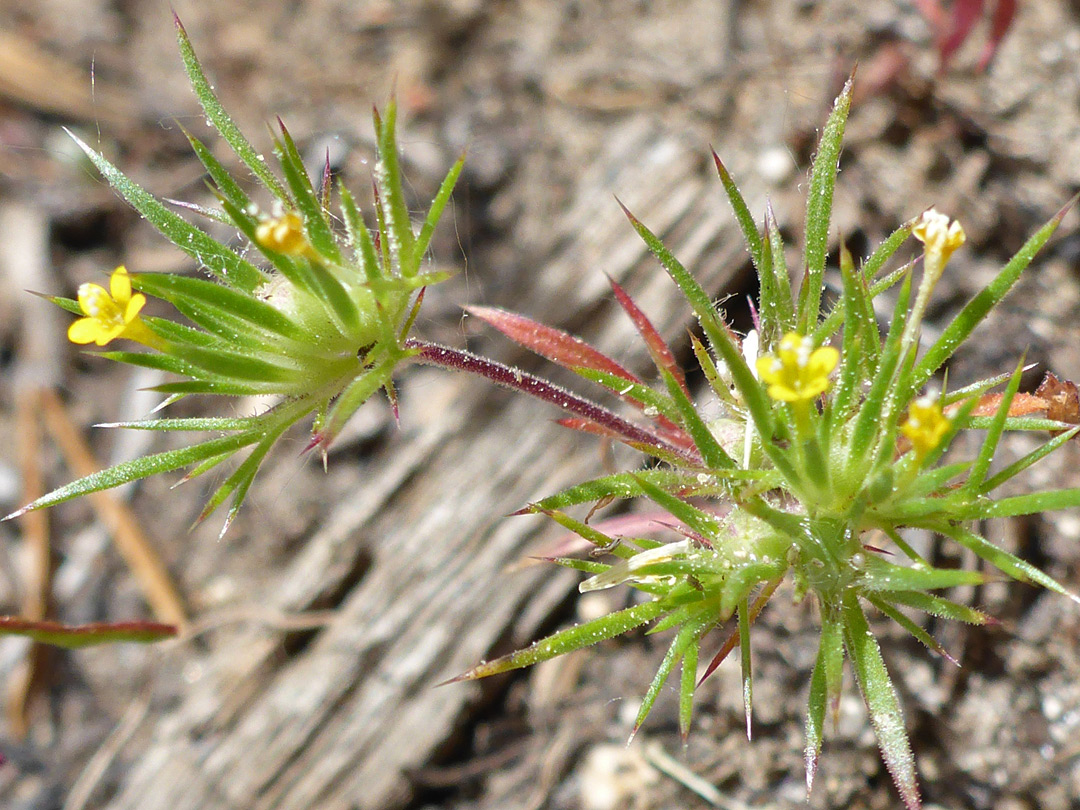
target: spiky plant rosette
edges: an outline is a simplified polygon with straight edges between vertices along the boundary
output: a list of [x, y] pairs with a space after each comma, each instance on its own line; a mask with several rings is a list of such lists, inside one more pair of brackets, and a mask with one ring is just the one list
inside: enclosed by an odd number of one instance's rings
[[[260, 207], [201, 140], [186, 133], [212, 184], [219, 208], [183, 207], [235, 228], [251, 249], [238, 252], [191, 223], [130, 179], [102, 155], [75, 138], [105, 179], [162, 234], [197, 262], [209, 278], [169, 273], [130, 273], [123, 266], [114, 270], [108, 285], [82, 284], [77, 300], [50, 298], [80, 317], [68, 330], [73, 343], [104, 345], [119, 339], [141, 344], [146, 351], [108, 350], [101, 357], [170, 373], [175, 378], [154, 388], [172, 400], [200, 393], [234, 398], [256, 395], [276, 397], [276, 404], [260, 413], [232, 418], [157, 418], [113, 425], [136, 429], [217, 434], [210, 439], [127, 462], [68, 484], [31, 503], [17, 514], [161, 472], [189, 468], [188, 478], [199, 476], [247, 451], [211, 495], [200, 520], [231, 498], [226, 528], [237, 512], [262, 462], [273, 445], [293, 425], [312, 417], [311, 447], [326, 448], [361, 404], [382, 388], [394, 402], [393, 370], [418, 350], [405, 344], [425, 287], [447, 276], [426, 271], [424, 260], [434, 230], [462, 168], [463, 158], [450, 169], [419, 228], [415, 231], [406, 206], [396, 144], [396, 105], [392, 98], [383, 115], [374, 114], [377, 151], [372, 229], [344, 184], [334, 182], [328, 164], [317, 186], [309, 177], [295, 143], [282, 123], [273, 145], [280, 171], [276, 174], [223, 109], [199, 63], [182, 25], [177, 21], [178, 42], [187, 74], [208, 121], [272, 200]], [[168, 302], [186, 321], [142, 314], [147, 295]], [[340, 220], [330, 213], [332, 191], [338, 192]]]
[[[741, 658], [748, 733], [752, 698], [750, 624], [786, 579], [817, 605], [821, 624], [820, 646], [808, 686], [805, 757], [808, 792], [813, 783], [829, 707], [838, 708], [845, 658], [853, 669], [886, 765], [907, 807], [920, 806], [915, 767], [899, 704], [867, 611], [887, 616], [930, 649], [948, 655], [910, 614], [919, 612], [978, 625], [990, 617], [939, 593], [955, 586], [982, 583], [986, 573], [932, 566], [905, 537], [911, 528], [933, 532], [969, 550], [1006, 575], [1069, 595], [1054, 579], [986, 539], [973, 528], [979, 521], [1080, 505], [1080, 489], [1066, 489], [994, 499], [994, 491], [1077, 435], [1078, 427], [1017, 399], [1022, 368], [948, 392], [933, 378], [1017, 280], [1063, 218], [1065, 209], [1039, 230], [925, 350], [920, 350], [920, 328], [927, 304], [952, 252], [964, 243], [963, 227], [932, 209], [896, 230], [857, 268], [847, 250], [840, 250], [840, 295], [823, 313], [822, 298], [832, 199], [851, 90], [850, 80], [829, 116], [810, 174], [802, 281], [793, 295], [779, 229], [769, 209], [761, 232], [719, 158], [715, 162], [761, 283], [754, 330], [740, 340], [694, 278], [645, 225], [628, 213], [630, 222], [690, 303], [704, 337], [692, 347], [710, 390], [705, 408], [695, 401], [672, 353], [638, 306], [613, 282], [614, 294], [643, 336], [663, 385], [657, 389], [576, 338], [508, 312], [481, 307], [470, 310], [511, 338], [605, 388], [639, 412], [630, 429], [607, 407], [562, 420], [566, 426], [614, 438], [645, 451], [655, 463], [641, 470], [606, 476], [571, 487], [523, 510], [546, 514], [611, 556], [611, 562], [562, 556], [554, 562], [587, 573], [582, 592], [624, 584], [641, 594], [632, 606], [562, 631], [517, 652], [475, 667], [456, 680], [479, 678], [533, 664], [652, 623], [651, 632], [672, 631], [671, 644], [642, 702], [633, 731], [644, 722], [667, 679], [679, 666], [679, 719], [684, 735], [690, 726], [694, 690], [737, 645]], [[677, 531], [673, 541], [610, 533], [565, 511], [577, 505], [634, 497], [654, 502], [645, 524], [666, 523]], [[1050, 431], [1050, 439], [1007, 466], [993, 465], [1003, 433], [1017, 430]], [[959, 430], [983, 431], [977, 457], [957, 460], [948, 451]], [[921, 260], [887, 272], [889, 261], [912, 236], [924, 244]], [[699, 678], [699, 657], [719, 627], [730, 633]], [[896, 297], [884, 332], [875, 318], [875, 300], [889, 289]]]

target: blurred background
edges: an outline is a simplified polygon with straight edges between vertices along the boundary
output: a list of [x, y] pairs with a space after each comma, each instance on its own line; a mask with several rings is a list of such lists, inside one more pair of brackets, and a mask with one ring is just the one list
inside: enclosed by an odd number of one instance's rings
[[[620, 592], [576, 596], [576, 576], [523, 562], [559, 537], [537, 518], [502, 516], [577, 479], [635, 461], [553, 426], [554, 412], [475, 382], [420, 368], [401, 374], [401, 426], [382, 400], [366, 404], [331, 453], [325, 474], [296, 434], [280, 448], [224, 540], [214, 519], [193, 529], [205, 485], [165, 476], [119, 492], [114, 502], [72, 502], [36, 519], [0, 524], [0, 613], [44, 613], [69, 622], [186, 617], [191, 632], [169, 645], [48, 653], [12, 639], [1, 642], [0, 803], [5, 809], [344, 810], [355, 808], [805, 808], [801, 726], [816, 641], [813, 606], [778, 598], [761, 618], [755, 649], [755, 741], [745, 742], [738, 671], [724, 666], [700, 693], [694, 732], [685, 750], [677, 735], [674, 692], [664, 694], [635, 743], [624, 746], [638, 703], [667, 644], [641, 636], [619, 641], [486, 683], [433, 687], [472, 665], [627, 598]], [[721, 154], [757, 216], [771, 199], [785, 236], [797, 247], [808, 162], [832, 100], [857, 62], [857, 89], [835, 201], [834, 233], [861, 255], [897, 226], [932, 205], [963, 222], [969, 238], [940, 285], [933, 322], [941, 325], [1080, 187], [1080, 7], [1076, 2], [955, 3], [976, 13], [974, 28], [944, 65], [941, 46], [954, 31], [949, 4], [908, 0], [508, 0], [174, 2], [224, 104], [259, 147], [270, 151], [266, 124], [281, 115], [313, 167], [328, 159], [363, 201], [370, 187], [371, 108], [397, 92], [404, 167], [419, 207], [463, 148], [467, 166], [431, 254], [455, 279], [429, 292], [419, 334], [540, 370], [541, 365], [462, 317], [464, 303], [502, 305], [581, 335], [643, 374], [649, 359], [608, 299], [605, 272], [623, 284], [687, 359], [689, 314], [619, 212], [615, 195], [659, 234], [746, 329], [745, 298], [754, 291], [748, 260], [711, 165], [710, 144]], [[0, 512], [78, 476], [80, 468], [168, 448], [168, 437], [90, 429], [92, 424], [144, 417], [158, 401], [141, 390], [159, 380], [82, 354], [65, 341], [66, 316], [24, 290], [67, 295], [121, 263], [136, 271], [199, 272], [97, 178], [61, 127], [67, 126], [159, 197], [213, 203], [178, 124], [215, 146], [180, 66], [170, 5], [159, 0], [0, 0]], [[962, 670], [886, 630], [885, 658], [897, 679], [928, 804], [950, 808], [1080, 808], [1080, 615], [1075, 604], [1025, 586], [997, 583], [959, 595], [1002, 618], [997, 628], [933, 627]], [[954, 385], [1011, 369], [1026, 350], [1031, 389], [1048, 369], [1067, 379], [1080, 377], [1080, 231], [1073, 213], [1003, 307], [949, 370]], [[886, 808], [897, 802], [851, 682], [810, 807]], [[1080, 523], [1074, 513], [997, 526], [993, 537], [1075, 589], [1080, 583]], [[1035, 483], [1080, 486], [1076, 446], [1031, 471]], [[995, 25], [1014, 4], [1016, 12], [987, 68], [980, 70]], [[146, 572], [149, 548], [169, 579]], [[191, 412], [217, 413], [214, 403], [183, 404]]]

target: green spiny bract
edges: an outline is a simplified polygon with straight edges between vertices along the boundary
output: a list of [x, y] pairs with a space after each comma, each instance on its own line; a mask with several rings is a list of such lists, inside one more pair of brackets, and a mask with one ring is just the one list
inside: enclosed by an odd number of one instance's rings
[[[189, 468], [188, 478], [204, 474], [243, 451], [248, 452], [211, 495], [200, 520], [231, 497], [226, 529], [236, 514], [265, 456], [278, 439], [297, 422], [313, 417], [312, 447], [326, 448], [361, 404], [382, 388], [393, 401], [392, 371], [417, 352], [406, 344], [424, 287], [442, 280], [445, 274], [424, 272], [423, 262], [434, 230], [462, 168], [463, 158], [452, 165], [419, 229], [415, 232], [405, 203], [395, 135], [396, 105], [392, 98], [384, 114], [374, 116], [378, 154], [374, 169], [374, 237], [346, 186], [336, 183], [342, 227], [337, 227], [330, 212], [332, 178], [328, 165], [318, 186], [311, 182], [294, 142], [283, 124], [273, 144], [281, 175], [276, 174], [226, 114], [202, 70], [184, 30], [177, 19], [179, 45], [188, 76], [210, 126], [220, 134], [274, 202], [264, 214], [208, 148], [190, 133], [185, 133], [211, 181], [221, 209], [188, 208], [237, 228], [260, 258], [253, 262], [188, 222], [129, 179], [102, 155], [76, 139], [106, 180], [157, 229], [209, 273], [210, 279], [163, 273], [114, 272], [111, 284], [119, 297], [94, 284], [82, 285], [78, 301], [52, 297], [53, 302], [82, 317], [69, 333], [74, 342], [104, 344], [117, 337], [142, 343], [151, 351], [106, 351], [105, 358], [169, 372], [179, 378], [155, 387], [173, 400], [191, 394], [270, 395], [279, 401], [265, 412], [246, 417], [150, 419], [116, 426], [147, 430], [214, 432], [217, 438], [124, 463], [66, 485], [33, 502], [17, 514], [165, 471]], [[168, 301], [188, 322], [140, 315], [144, 294]]]
[[[888, 616], [930, 649], [948, 655], [905, 611], [910, 609], [978, 625], [990, 620], [985, 614], [934, 592], [984, 581], [981, 572], [932, 567], [904, 538], [905, 529], [922, 528], [953, 540], [1010, 576], [1067, 594], [1046, 574], [989, 542], [971, 528], [977, 520], [1080, 505], [1080, 488], [992, 500], [992, 491], [1073, 437], [1080, 428], [1045, 418], [1012, 414], [1022, 368], [953, 392], [925, 395], [932, 378], [1010, 288], [1059, 224], [1067, 208], [1041, 228], [920, 355], [919, 334], [926, 303], [952, 251], [964, 243], [963, 229], [932, 209], [900, 227], [858, 268], [841, 248], [841, 295], [831, 310], [821, 311], [832, 196], [851, 93], [849, 80], [826, 125], [810, 176], [802, 283], [793, 296], [780, 234], [770, 209], [761, 233], [719, 158], [717, 167], [760, 281], [756, 330], [742, 340], [730, 330], [704, 290], [644, 224], [627, 212], [631, 223], [687, 299], [704, 333], [704, 343], [694, 339], [694, 353], [723, 413], [707, 421], [691, 396], [670, 351], [637, 306], [616, 284], [613, 291], [645, 340], [664, 386], [658, 391], [581, 341], [508, 312], [479, 308], [472, 311], [508, 336], [606, 388], [639, 410], [652, 441], [623, 435], [608, 420], [563, 420], [571, 427], [620, 438], [652, 455], [656, 465], [643, 471], [606, 476], [570, 488], [530, 506], [617, 558], [612, 563], [563, 557], [555, 562], [590, 574], [581, 591], [626, 584], [642, 595], [633, 606], [557, 633], [517, 653], [475, 667], [459, 679], [477, 678], [532, 664], [648, 624], [675, 633], [670, 648], [644, 698], [634, 730], [644, 721], [668, 676], [681, 664], [680, 725], [687, 733], [695, 688], [735, 646], [740, 646], [748, 729], [751, 703], [750, 624], [783, 581], [791, 580], [797, 596], [811, 596], [818, 607], [822, 629], [818, 657], [810, 678], [806, 736], [807, 786], [813, 784], [828, 708], [838, 703], [844, 659], [850, 660], [888, 769], [908, 808], [920, 806], [915, 769], [897, 697], [865, 613], [867, 605]], [[666, 543], [635, 535], [613, 537], [563, 511], [577, 504], [627, 498], [648, 498], [678, 522], [679, 539]], [[1038, 449], [993, 475], [989, 470], [1005, 430], [1060, 431]], [[974, 459], [941, 461], [958, 430], [984, 429], [982, 448]], [[925, 244], [920, 274], [912, 263], [886, 273], [888, 262], [912, 234]], [[699, 680], [697, 659], [709, 633], [731, 619], [730, 634]], [[884, 335], [876, 322], [874, 298], [893, 287], [897, 299]], [[652, 512], [637, 528], [644, 535], [658, 522]], [[1004, 382], [1004, 394], [992, 400], [986, 392]]]

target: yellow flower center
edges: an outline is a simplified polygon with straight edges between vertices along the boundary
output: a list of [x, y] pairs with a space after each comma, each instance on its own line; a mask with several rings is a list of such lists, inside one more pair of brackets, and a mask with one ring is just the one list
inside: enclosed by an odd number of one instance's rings
[[780, 342], [775, 354], [760, 356], [757, 361], [757, 369], [760, 377], [768, 386], [767, 393], [774, 399], [789, 402], [804, 402], [812, 400], [824, 392], [829, 387], [829, 375], [835, 368], [839, 360], [839, 351], [829, 346], [814, 348], [811, 338], [788, 332]]

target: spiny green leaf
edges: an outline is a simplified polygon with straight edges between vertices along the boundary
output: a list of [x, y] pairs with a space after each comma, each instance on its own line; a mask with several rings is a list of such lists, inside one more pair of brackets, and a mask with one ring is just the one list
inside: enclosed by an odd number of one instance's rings
[[111, 186], [156, 228], [180, 249], [231, 285], [249, 292], [264, 283], [265, 277], [259, 269], [194, 226], [166, 207], [144, 189], [129, 179], [110, 162], [72, 133], [67, 131]]
[[999, 404], [998, 409], [989, 426], [978, 455], [973, 464], [964, 489], [969, 492], [976, 493], [984, 492], [983, 486], [1003, 432], [1012, 402], [1019, 388], [1024, 363], [1022, 358], [1016, 367]]
[[898, 700], [877, 644], [854, 593], [848, 590], [843, 599], [844, 632], [845, 646], [852, 663], [886, 766], [908, 810], [918, 810], [921, 806], [913, 757]]
[[614, 637], [652, 621], [671, 609], [665, 601], [656, 600], [614, 612], [594, 620], [559, 631], [523, 649], [489, 662], [482, 663], [445, 683], [477, 679], [532, 665]]
[[683, 388], [667, 368], [660, 368], [660, 372], [667, 387], [669, 396], [674, 402], [679, 414], [681, 425], [692, 438], [706, 465], [710, 469], [736, 468], [738, 466], [723, 448], [702, 419], [696, 407], [686, 394]]
[[661, 690], [671, 672], [692, 646], [695, 650], [702, 636], [716, 621], [706, 613], [702, 613], [682, 626], [674, 638], [649, 687], [643, 698], [630, 735], [631, 742], [650, 713]]
[[259, 417], [224, 418], [206, 417], [191, 417], [189, 418], [168, 418], [101, 423], [94, 426], [100, 428], [118, 428], [157, 431], [197, 431], [202, 432], [248, 430], [257, 428], [259, 424]]
[[[1067, 590], [1055, 580], [1031, 564], [996, 546], [984, 538], [962, 527], [954, 526], [942, 532], [960, 544], [1008, 575], [1018, 580], [1034, 582], [1049, 590], [1070, 598], [1075, 602], [1080, 603], [1080, 598]], [[1080, 490], [1073, 490], [1076, 494], [1080, 503]], [[1039, 495], [1047, 495], [1053, 493], [1035, 493]]]
[[865, 568], [859, 581], [864, 589], [870, 591], [891, 591], [934, 590], [966, 585], [982, 584], [986, 579], [980, 572], [960, 569], [926, 568], [895, 565], [875, 555], [868, 555]]
[[1009, 465], [985, 482], [979, 490], [979, 494], [989, 493], [1029, 467], [1067, 443], [1080, 432], [1080, 426], [1076, 426], [1053, 438], [1015, 462]]
[[871, 383], [870, 389], [859, 411], [849, 443], [848, 470], [857, 470], [875, 449], [875, 436], [877, 443], [895, 445], [895, 435], [891, 437], [881, 435], [879, 422], [888, 397], [895, 392], [894, 375], [901, 358], [901, 342], [904, 320], [903, 315], [909, 303], [912, 277], [908, 276], [899, 294], [879, 365]]
[[238, 209], [246, 213], [251, 202], [249, 197], [231, 175], [204, 144], [185, 128], [181, 125], [181, 130], [188, 140], [194, 152], [207, 171], [220, 194], [229, 200]]
[[914, 621], [883, 599], [871, 594], [866, 594], [865, 598], [887, 617], [899, 625], [928, 649], [942, 656], [957, 666], [961, 665], [940, 643]]
[[180, 51], [190, 83], [206, 115], [214, 129], [223, 137], [240, 159], [265, 186], [279, 199], [288, 200], [288, 195], [284, 188], [267, 166], [265, 160], [254, 148], [221, 105], [199, 62], [186, 32], [178, 17], [174, 16]]
[[892, 591], [880, 597], [887, 599], [890, 603], [902, 605], [913, 608], [937, 617], [975, 625], [983, 625], [993, 622], [990, 616], [974, 608], [952, 601], [941, 596], [914, 591]]
[[187, 447], [138, 458], [89, 475], [56, 489], [9, 515], [6, 519], [17, 517], [27, 512], [52, 506], [79, 496], [111, 488], [152, 475], [181, 468], [217, 454], [234, 451], [259, 440], [259, 433], [247, 432], [241, 434], [218, 438]]
[[383, 247], [391, 252], [400, 263], [400, 273], [407, 277], [416, 273], [419, 266], [420, 257], [416, 256], [416, 243], [402, 191], [403, 187], [401, 171], [398, 160], [396, 132], [397, 110], [396, 99], [391, 98], [387, 106], [385, 116], [375, 118], [378, 152], [375, 168], [376, 182], [379, 194], [379, 207], [384, 222], [379, 227], [385, 238]]
[[749, 606], [748, 601], [743, 598], [738, 607], [738, 624], [741, 659], [742, 692], [744, 707], [747, 739], [752, 739], [752, 660], [751, 656]]
[[754, 267], [761, 271], [764, 245], [753, 217], [740, 191], [716, 152], [712, 150], [712, 154], [718, 174], [748, 248]]
[[411, 272], [404, 275], [413, 275], [417, 273], [424, 254], [427, 250], [436, 227], [440, 219], [463, 169], [465, 160], [464, 152], [453, 165], [444, 179], [429, 209], [412, 249], [413, 255], [413, 267]]
[[805, 736], [805, 755], [807, 795], [810, 795], [816, 774], [824, 732], [825, 717], [828, 705], [838, 705], [843, 677], [843, 624], [837, 611], [823, 606], [821, 618], [822, 626], [818, 652], [811, 678]]
[[811, 169], [806, 214], [806, 239], [805, 254], [806, 272], [799, 295], [798, 330], [801, 334], [810, 334], [818, 323], [832, 209], [833, 196], [844, 132], [853, 90], [853, 77], [849, 77], [837, 99], [823, 131], [817, 154]]

